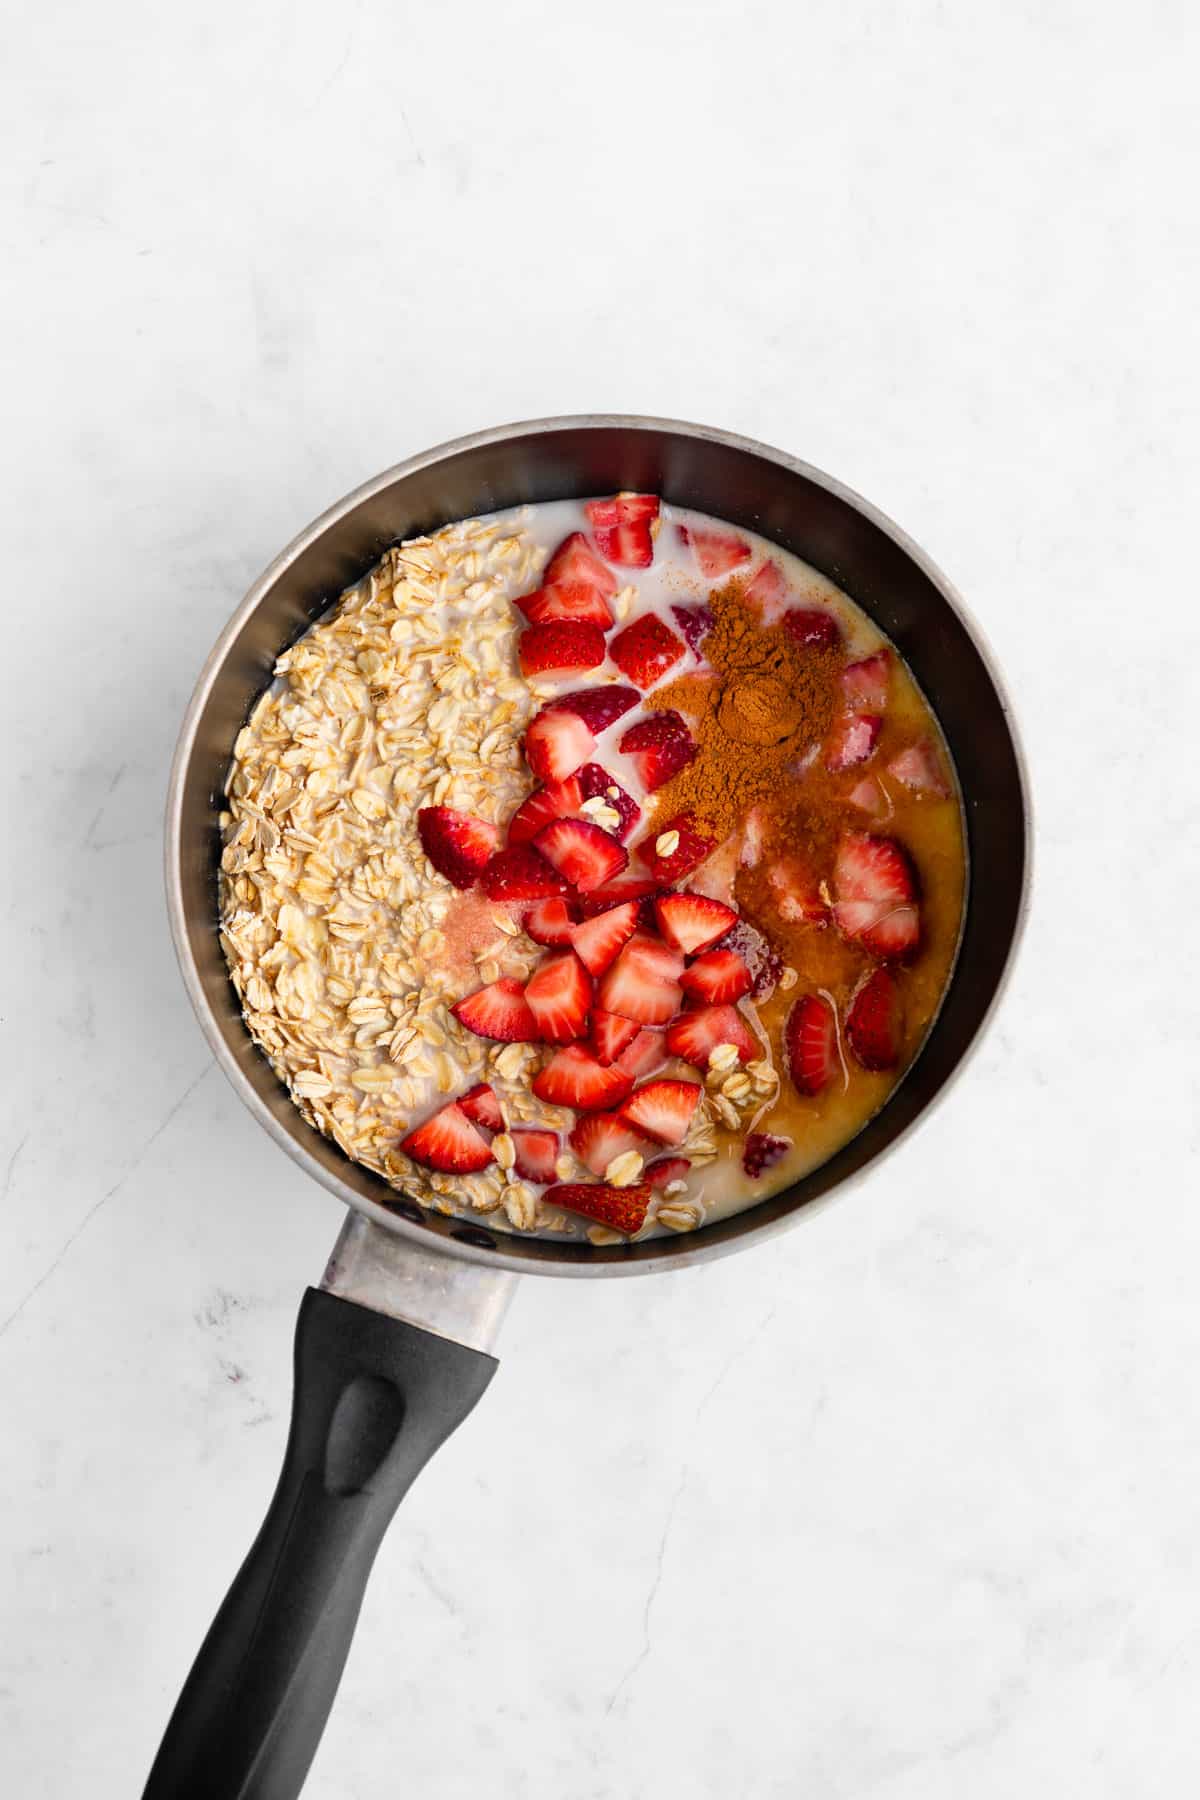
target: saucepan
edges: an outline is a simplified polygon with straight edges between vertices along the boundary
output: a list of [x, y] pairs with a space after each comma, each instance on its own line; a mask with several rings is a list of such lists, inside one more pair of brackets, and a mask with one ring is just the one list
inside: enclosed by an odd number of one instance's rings
[[[255, 1118], [290, 1156], [350, 1209], [320, 1287], [304, 1294], [296, 1333], [294, 1406], [281, 1475], [263, 1524], [202, 1646], [168, 1726], [145, 1793], [154, 1800], [288, 1800], [300, 1792], [338, 1686], [372, 1562], [397, 1504], [428, 1459], [480, 1399], [496, 1367], [491, 1351], [518, 1274], [625, 1277], [692, 1265], [765, 1241], [891, 1152], [943, 1094], [985, 1026], [1009, 969], [1025, 907], [1029, 859], [1027, 788], [1011, 713], [990, 658], [953, 587], [917, 546], [874, 507], [817, 469], [741, 436], [690, 424], [620, 415], [531, 421], [474, 434], [407, 460], [341, 500], [300, 535], [251, 588], [212, 650], [186, 714], [170, 781], [166, 828], [166, 881], [171, 924], [185, 983], [216, 1059]], [[244, 1027], [217, 935], [218, 815], [233, 743], [278, 654], [396, 540], [497, 508], [625, 490], [650, 491], [757, 532], [805, 558], [846, 590], [897, 644], [939, 717], [960, 776], [968, 832], [969, 886], [959, 954], [942, 1007], [918, 1059], [877, 1116], [821, 1168], [752, 1208], [694, 1233], [617, 1246], [531, 1239], [421, 1210], [306, 1124]]]

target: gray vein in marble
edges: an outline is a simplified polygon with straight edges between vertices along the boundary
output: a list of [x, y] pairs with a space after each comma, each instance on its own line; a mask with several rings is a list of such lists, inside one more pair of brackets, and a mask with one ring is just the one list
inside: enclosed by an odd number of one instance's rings
[[7, 1162], [0, 1198], [7, 1199], [9, 1193], [13, 1183], [17, 1163], [31, 1134], [27, 1132], [20, 1139], [13, 1150]]

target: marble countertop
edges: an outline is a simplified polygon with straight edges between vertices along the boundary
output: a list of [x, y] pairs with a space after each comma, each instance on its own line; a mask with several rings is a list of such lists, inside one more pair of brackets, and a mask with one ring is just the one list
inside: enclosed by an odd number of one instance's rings
[[514, 418], [603, 408], [698, 418], [777, 443], [866, 492], [919, 539], [968, 597], [1010, 681], [1032, 768], [1038, 835], [1034, 912], [1013, 985], [954, 1101], [868, 1182], [782, 1239], [712, 1267], [639, 1283], [522, 1285], [489, 1399], [422, 1475], [382, 1550], [338, 1705], [309, 1780], [314, 1800], [479, 1796], [585, 1800], [959, 1800], [1061, 1792], [1101, 1800], [1194, 1792], [1200, 1460], [1195, 941], [1198, 619], [1193, 538], [1197, 348], [1195, 16], [1180, 4], [1023, 7], [645, 5], [620, 26], [549, 5], [330, 8], [249, 0], [188, 12], [118, 0], [98, 13], [47, 0], [10, 26], [2, 92], [8, 646], [0, 676], [8, 760], [0, 1109], [0, 1396], [7, 1477], [0, 1485], [0, 1788], [25, 1800], [118, 1800], [139, 1791], [171, 1703], [273, 1486], [289, 1405], [292, 1319], [338, 1228], [339, 1209], [264, 1137], [213, 1066], [176, 974], [160, 890], [160, 813], [172, 740], [201, 659], [250, 578], [321, 507], [383, 466], [457, 433]]

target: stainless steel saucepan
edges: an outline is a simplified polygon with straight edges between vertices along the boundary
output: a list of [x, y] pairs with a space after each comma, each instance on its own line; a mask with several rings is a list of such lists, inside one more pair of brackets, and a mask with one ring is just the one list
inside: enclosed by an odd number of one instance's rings
[[[679, 422], [616, 416], [586, 416], [524, 423], [479, 433], [411, 458], [339, 502], [302, 533], [251, 588], [213, 649], [187, 711], [170, 780], [166, 827], [166, 881], [171, 924], [185, 983], [217, 1061], [258, 1122], [296, 1161], [350, 1209], [320, 1288], [306, 1291], [296, 1334], [293, 1415], [280, 1480], [259, 1534], [213, 1623], [170, 1721], [145, 1793], [152, 1800], [289, 1800], [300, 1791], [334, 1697], [375, 1553], [397, 1504], [429, 1457], [479, 1400], [497, 1364], [490, 1353], [518, 1274], [617, 1277], [694, 1264], [764, 1240], [880, 1160], [940, 1098], [976, 1041], [999, 995], [1023, 921], [1030, 838], [1025, 781], [1010, 712], [986, 650], [953, 588], [918, 547], [876, 509], [816, 469], [740, 436]], [[820, 1169], [745, 1212], [692, 1234], [605, 1248], [528, 1239], [423, 1211], [346, 1157], [303, 1120], [244, 1027], [217, 937], [218, 814], [234, 741], [278, 654], [396, 540], [495, 509], [627, 489], [648, 491], [762, 534], [810, 562], [844, 588], [897, 644], [939, 717], [962, 782], [969, 844], [969, 890], [961, 948], [946, 999], [920, 1056], [879, 1115]]]

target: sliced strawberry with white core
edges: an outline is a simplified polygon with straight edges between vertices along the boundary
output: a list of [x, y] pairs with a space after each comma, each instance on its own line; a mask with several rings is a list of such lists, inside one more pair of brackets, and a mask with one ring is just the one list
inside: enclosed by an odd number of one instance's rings
[[887, 772], [913, 793], [944, 798], [948, 796], [951, 790], [942, 770], [940, 759], [932, 744], [924, 740], [903, 750], [891, 759], [887, 765]]
[[676, 1156], [668, 1156], [655, 1159], [645, 1167], [643, 1173], [644, 1179], [651, 1189], [659, 1191], [665, 1188], [671, 1183], [685, 1180], [690, 1171], [691, 1165], [687, 1158]]
[[510, 1132], [514, 1144], [516, 1173], [523, 1179], [542, 1185], [552, 1183], [556, 1178], [556, 1165], [560, 1150], [560, 1140], [557, 1133], [549, 1129], [525, 1127], [513, 1127]]
[[656, 495], [621, 494], [609, 499], [586, 502], [584, 509], [591, 524], [599, 552], [611, 563], [631, 567], [649, 567], [653, 559], [652, 521], [658, 517], [660, 503]]
[[684, 972], [680, 980], [685, 992], [695, 996], [707, 1004], [733, 1003], [748, 993], [752, 985], [751, 975], [743, 959], [733, 949], [714, 949], [696, 958]]
[[452, 1006], [451, 1011], [461, 1024], [479, 1036], [503, 1042], [537, 1042], [539, 1034], [535, 1018], [525, 999], [523, 984], [516, 979], [504, 977], [477, 990]]
[[499, 1102], [492, 1087], [487, 1083], [478, 1083], [456, 1101], [463, 1112], [475, 1123], [492, 1132], [504, 1131], [504, 1121]]
[[916, 876], [906, 851], [893, 839], [860, 832], [847, 832], [840, 841], [835, 862], [835, 922], [844, 936], [859, 942], [882, 957], [897, 958], [916, 948], [920, 931]]
[[647, 792], [653, 791], [664, 784], [693, 760], [697, 753], [697, 747], [682, 716], [674, 710], [665, 710], [633, 724], [620, 738], [618, 749], [629, 756]]
[[576, 1155], [593, 1174], [604, 1176], [613, 1160], [631, 1150], [642, 1150], [647, 1142], [645, 1134], [637, 1131], [617, 1113], [589, 1113], [579, 1120], [569, 1134], [569, 1142]]
[[515, 604], [531, 624], [537, 625], [556, 620], [578, 620], [597, 625], [604, 632], [613, 625], [613, 614], [604, 596], [591, 584], [563, 582], [545, 586], [518, 598]]
[[668, 885], [680, 880], [700, 865], [716, 847], [716, 839], [700, 832], [690, 814], [680, 814], [655, 827], [636, 847], [637, 855], [660, 885]]
[[580, 899], [580, 910], [584, 918], [593, 917], [598, 913], [631, 901], [648, 904], [651, 898], [661, 892], [662, 884], [653, 880], [637, 878], [623, 878], [595, 890]]
[[832, 1006], [821, 995], [811, 994], [797, 1000], [788, 1016], [785, 1031], [785, 1047], [792, 1080], [799, 1092], [807, 1096], [819, 1095], [840, 1072], [836, 1020]]
[[829, 909], [821, 893], [816, 875], [810, 865], [799, 856], [788, 855], [781, 858], [769, 868], [767, 878], [775, 896], [779, 918], [787, 923], [821, 925], [827, 922]]
[[582, 1111], [611, 1108], [620, 1103], [632, 1090], [634, 1078], [617, 1063], [609, 1067], [603, 1065], [588, 1051], [576, 1043], [555, 1052], [545, 1066], [532, 1080], [532, 1093], [546, 1104], [568, 1106]]
[[688, 646], [698, 659], [702, 658], [703, 643], [714, 622], [713, 609], [706, 603], [672, 604], [670, 609], [673, 617]]
[[523, 915], [523, 928], [534, 941], [544, 946], [561, 947], [569, 945], [571, 933], [576, 925], [566, 899], [552, 897], [534, 903]]
[[566, 893], [568, 883], [530, 843], [507, 847], [491, 858], [480, 874], [480, 885], [488, 898], [499, 901], [532, 901]]
[[753, 1132], [746, 1137], [742, 1160], [744, 1170], [752, 1179], [756, 1179], [777, 1162], [791, 1147], [792, 1140], [768, 1134]]
[[873, 1072], [891, 1069], [898, 1063], [901, 1051], [903, 1029], [900, 991], [895, 976], [887, 968], [878, 968], [866, 978], [851, 1000], [846, 1021], [847, 1037], [854, 1055], [864, 1068]]
[[553, 712], [562, 711], [573, 713], [582, 720], [593, 734], [599, 735], [641, 701], [638, 689], [614, 683], [599, 683], [592, 687], [576, 690], [548, 701], [545, 710]]
[[629, 857], [622, 845], [600, 827], [585, 819], [560, 819], [541, 829], [535, 841], [536, 850], [580, 893], [587, 893], [611, 881], [625, 869]]
[[543, 959], [526, 984], [525, 999], [534, 1017], [539, 1037], [547, 1043], [567, 1043], [585, 1035], [592, 996], [592, 980], [572, 950], [566, 949], [551, 954]]
[[752, 552], [745, 540], [735, 533], [680, 525], [678, 529], [681, 540], [692, 547], [701, 576], [710, 580], [729, 573], [750, 559]]
[[597, 915], [572, 928], [570, 940], [572, 949], [592, 976], [599, 977], [609, 968], [624, 945], [634, 933], [638, 920], [638, 908], [636, 902], [628, 902]]
[[853, 710], [881, 712], [885, 709], [889, 693], [891, 654], [887, 649], [881, 649], [869, 657], [849, 665], [841, 672], [840, 683], [848, 706]]
[[599, 1183], [558, 1184], [547, 1190], [544, 1198], [547, 1205], [578, 1213], [626, 1236], [634, 1236], [644, 1227], [651, 1191], [647, 1184], [619, 1188]]
[[524, 744], [525, 757], [535, 777], [546, 784], [560, 782], [573, 775], [589, 759], [594, 748], [594, 737], [584, 722], [576, 713], [545, 708], [535, 716], [527, 728]]
[[772, 559], [766, 559], [760, 566], [749, 581], [745, 589], [745, 598], [759, 608], [764, 626], [769, 626], [777, 622], [782, 615], [789, 585], [778, 565]]
[[764, 935], [745, 920], [740, 919], [724, 942], [723, 947], [736, 950], [745, 962], [752, 977], [751, 997], [756, 1001], [769, 997], [774, 990], [782, 972], [782, 959]]
[[670, 894], [660, 896], [655, 902], [655, 912], [659, 931], [668, 943], [688, 955], [694, 955], [710, 948], [735, 925], [739, 916], [734, 909], [717, 900], [695, 894]]
[[653, 1072], [667, 1060], [665, 1034], [660, 1030], [641, 1028], [628, 1046], [617, 1058], [615, 1066], [633, 1082]]
[[[642, 1029], [636, 1022], [596, 1007], [591, 1014], [590, 1044], [598, 1061], [607, 1066], [616, 1061], [638, 1036]], [[628, 1073], [636, 1075], [640, 1071], [632, 1070]]]
[[449, 1173], [467, 1173], [482, 1170], [493, 1161], [493, 1153], [486, 1139], [457, 1104], [452, 1102], [444, 1106], [403, 1138], [400, 1147], [412, 1160], [437, 1171]]
[[882, 817], [890, 811], [890, 806], [883, 788], [874, 776], [866, 776], [846, 795], [846, 803], [873, 817]]
[[822, 608], [798, 607], [787, 611], [783, 616], [783, 625], [788, 632], [804, 649], [823, 650], [836, 648], [841, 642], [841, 632], [837, 621], [831, 613]]
[[569, 535], [558, 547], [549, 561], [543, 577], [544, 586], [562, 583], [583, 583], [593, 587], [604, 596], [610, 596], [617, 591], [617, 578], [596, 553], [583, 532], [576, 532]]
[[825, 767], [831, 772], [837, 773], [859, 765], [869, 759], [875, 748], [883, 723], [881, 715], [861, 712], [848, 714], [835, 723], [825, 752]]
[[682, 955], [654, 939], [639, 935], [632, 938], [600, 981], [596, 1002], [603, 1008], [644, 1025], [661, 1025], [673, 1017], [682, 1004], [682, 990], [678, 981], [685, 965]]
[[563, 780], [552, 781], [535, 789], [514, 813], [509, 823], [507, 837], [509, 845], [530, 842], [545, 825], [560, 817], [578, 815], [584, 796], [578, 775], [572, 775]]
[[469, 814], [446, 807], [438, 806], [419, 809], [417, 819], [418, 831], [423, 850], [435, 870], [458, 888], [467, 889], [474, 884], [481, 870], [499, 846], [500, 834], [497, 827]]
[[605, 660], [606, 648], [604, 633], [598, 624], [575, 619], [556, 619], [530, 626], [521, 633], [518, 646], [518, 659], [522, 673], [527, 677], [542, 673], [580, 673], [598, 666]]
[[833, 910], [835, 921], [844, 936], [858, 942], [884, 960], [903, 959], [916, 949], [920, 939], [920, 923], [919, 908], [913, 903], [885, 904], [874, 902], [847, 902], [836, 904]]
[[673, 1146], [681, 1143], [686, 1135], [702, 1093], [700, 1085], [693, 1082], [669, 1079], [661, 1079], [649, 1083], [637, 1090], [620, 1108], [620, 1116], [634, 1126], [636, 1130], [660, 1143]]
[[735, 1005], [720, 1005], [686, 1012], [666, 1029], [666, 1046], [668, 1053], [701, 1068], [707, 1068], [712, 1051], [721, 1043], [733, 1044], [742, 1063], [761, 1055], [761, 1048]]
[[642, 690], [652, 687], [687, 653], [685, 643], [654, 613], [644, 613], [618, 632], [609, 643], [608, 653], [629, 680]]

